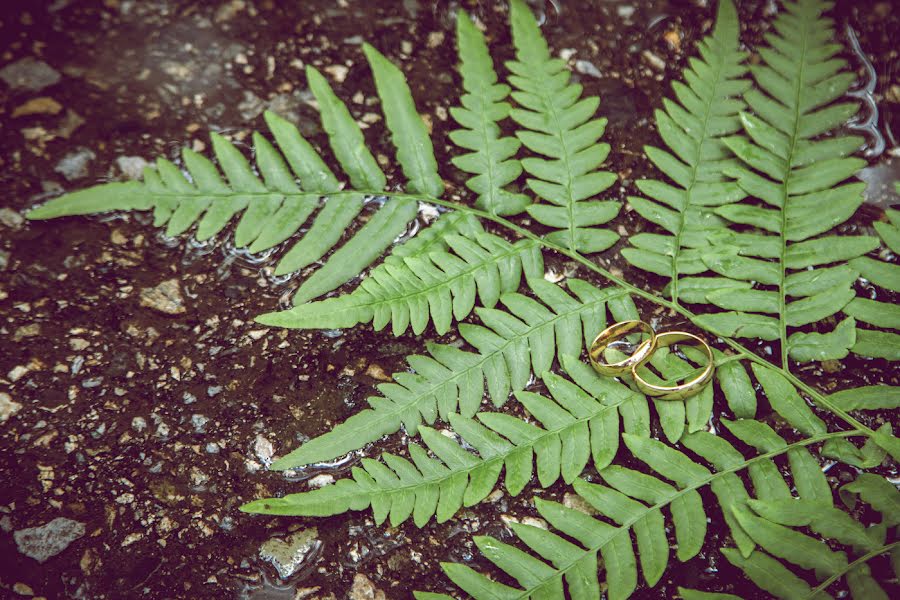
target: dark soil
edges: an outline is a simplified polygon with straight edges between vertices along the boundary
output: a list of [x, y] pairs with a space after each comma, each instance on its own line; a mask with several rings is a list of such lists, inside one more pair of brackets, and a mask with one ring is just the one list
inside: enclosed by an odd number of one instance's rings
[[[503, 493], [441, 525], [375, 526], [368, 511], [323, 519], [275, 518], [242, 514], [236, 507], [255, 498], [304, 490], [315, 475], [342, 477], [360, 456], [286, 475], [266, 470], [272, 448], [278, 456], [361, 409], [383, 375], [406, 369], [405, 355], [422, 351], [429, 335], [396, 337], [364, 327], [340, 332], [298, 332], [260, 327], [252, 317], [276, 309], [297, 282], [271, 278], [272, 260], [244, 256], [230, 247], [225, 235], [207, 244], [163, 238], [144, 214], [22, 223], [18, 215], [54, 194], [125, 176], [138, 158], [175, 157], [183, 145], [205, 150], [209, 131], [225, 132], [238, 142], [263, 125], [260, 112], [268, 107], [299, 123], [304, 134], [321, 144], [323, 138], [301, 70], [308, 63], [324, 69], [357, 118], [369, 123], [368, 142], [391, 156], [360, 43], [367, 39], [404, 67], [420, 110], [432, 120], [442, 174], [461, 190], [462, 181], [449, 167], [447, 107], [455, 105], [458, 87], [452, 34], [454, 10], [461, 4], [486, 23], [497, 62], [512, 55], [503, 2], [396, 2], [236, 0], [206, 3], [171, 0], [5, 1], [0, 24], [0, 67], [30, 56], [47, 64], [28, 89], [0, 84], [0, 179], [6, 211], [0, 227], [0, 390], [23, 408], [0, 426], [0, 595], [54, 598], [249, 598], [259, 600], [347, 598], [357, 573], [357, 593], [370, 582], [390, 598], [410, 598], [412, 589], [451, 591], [438, 561], [464, 561], [505, 581], [473, 547], [472, 534], [512, 539], [503, 518], [533, 519], [532, 495], [563, 500], [567, 487], [529, 488], [515, 499]], [[614, 193], [623, 199], [650, 167], [641, 147], [658, 142], [651, 115], [712, 21], [706, 2], [550, 2], [540, 5], [552, 49], [566, 56], [588, 93], [602, 96], [601, 112], [609, 119], [610, 168], [621, 176]], [[868, 203], [848, 227], [865, 230], [896, 200], [888, 185], [898, 176], [895, 133], [900, 125], [900, 88], [895, 37], [899, 19], [890, 2], [845, 3], [836, 8], [839, 32], [851, 25], [877, 74], [874, 97], [880, 115], [869, 132]], [[729, 542], [719, 513], [710, 509], [710, 533], [702, 554], [682, 566], [673, 556], [661, 583], [635, 597], [672, 598], [678, 585], [763, 597], [715, 551]], [[12, 532], [44, 524], [59, 516], [85, 524], [85, 535], [42, 565], [18, 551]], [[799, 374], [822, 390], [898, 380], [886, 362], [849, 359], [841, 363], [811, 365]], [[258, 551], [265, 541], [312, 528], [317, 539], [300, 571], [284, 581]], [[757, 41], [769, 26], [775, 3], [747, 2], [740, 9], [748, 41]], [[181, 295], [169, 315], [142, 303], [142, 292], [166, 282]], [[659, 290], [659, 282], [625, 265], [614, 250], [598, 260], [635, 283]], [[614, 224], [627, 236], [647, 227], [625, 210]], [[403, 437], [394, 435], [366, 452], [402, 451]], [[835, 466], [828, 475], [844, 482], [854, 471]], [[886, 578], [887, 560], [871, 561], [872, 570]], [[893, 415], [860, 416], [874, 427]], [[863, 61], [847, 52], [864, 77]]]

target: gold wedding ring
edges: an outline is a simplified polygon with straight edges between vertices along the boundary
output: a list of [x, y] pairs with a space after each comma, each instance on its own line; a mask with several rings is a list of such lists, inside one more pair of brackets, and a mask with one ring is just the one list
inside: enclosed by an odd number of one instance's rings
[[[640, 320], [630, 320], [616, 323], [605, 329], [596, 336], [589, 350], [589, 358], [592, 366], [600, 375], [613, 376], [626, 373], [629, 369], [633, 370], [647, 360], [656, 349], [658, 336], [650, 325]], [[629, 357], [618, 362], [610, 363], [603, 362], [603, 352], [615, 342], [624, 342], [626, 335], [639, 332], [649, 335], [649, 338], [641, 341]]]
[[689, 342], [698, 346], [706, 356], [707, 363], [700, 375], [682, 384], [673, 386], [660, 386], [649, 383], [640, 377], [637, 370], [641, 363], [632, 364], [631, 371], [636, 385], [645, 395], [664, 400], [681, 400], [697, 394], [711, 381], [715, 366], [712, 350], [704, 340], [697, 336], [686, 332], [674, 331], [656, 334], [656, 347], [665, 347], [684, 342]]

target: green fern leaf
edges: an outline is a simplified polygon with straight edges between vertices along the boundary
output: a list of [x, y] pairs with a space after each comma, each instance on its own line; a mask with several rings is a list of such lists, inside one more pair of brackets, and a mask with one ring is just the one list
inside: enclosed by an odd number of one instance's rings
[[[188, 148], [182, 152], [185, 173], [164, 158], [157, 161], [156, 168], [145, 170], [143, 182], [106, 184], [67, 194], [29, 212], [29, 219], [40, 219], [118, 210], [154, 210], [155, 225], [167, 225], [166, 235], [180, 235], [196, 224], [195, 236], [202, 241], [219, 234], [240, 214], [234, 235], [236, 245], [260, 253], [289, 239], [312, 218], [308, 232], [282, 256], [274, 272], [279, 275], [299, 271], [319, 260], [336, 247], [364, 207], [365, 197], [383, 190], [387, 181], [351, 114], [319, 72], [312, 67], [306, 68], [310, 88], [318, 103], [323, 126], [340, 167], [350, 180], [352, 191], [340, 192], [340, 183], [316, 151], [290, 123], [269, 112], [264, 117], [281, 152], [258, 133], [253, 138], [259, 177], [233, 144], [220, 135], [212, 134], [212, 149], [219, 166]], [[408, 191], [425, 198], [441, 195], [443, 188], [431, 143], [402, 73], [373, 47], [363, 47], [370, 64], [400, 165], [408, 180]], [[300, 286], [293, 300], [300, 304], [329, 292], [356, 276], [385, 252], [416, 216], [417, 202], [408, 196], [389, 199], [367, 222]]]
[[557, 230], [545, 236], [548, 241], [571, 250], [590, 253], [605, 250], [614, 244], [619, 236], [612, 231], [595, 227], [606, 223], [616, 216], [620, 208], [618, 202], [589, 200], [610, 187], [616, 180], [615, 174], [597, 169], [608, 156], [609, 145], [598, 143], [605, 129], [607, 119], [592, 119], [599, 103], [598, 97], [580, 99], [582, 85], [569, 83], [570, 75], [563, 60], [552, 58], [531, 11], [522, 0], [512, 0], [510, 7], [510, 19], [517, 60], [505, 63], [512, 73], [508, 79], [515, 89], [511, 96], [521, 108], [513, 109], [509, 116], [523, 128], [516, 135], [528, 150], [540, 156], [522, 159], [522, 166], [531, 177], [527, 181], [528, 187], [550, 204], [533, 204], [527, 208], [529, 215], [540, 223]]
[[[761, 534], [759, 519], [747, 507], [792, 505], [791, 490], [774, 458], [786, 455], [793, 486], [805, 507], [831, 507], [832, 493], [818, 461], [807, 447], [818, 441], [850, 437], [854, 432], [827, 434], [796, 404], [795, 391], [772, 379], [773, 369], [769, 375], [756, 370], [778, 415], [796, 427], [800, 425], [813, 436], [790, 444], [767, 425], [757, 420], [722, 421], [733, 435], [760, 453], [748, 459], [729, 442], [704, 430], [682, 436], [684, 446], [709, 463], [712, 469], [697, 463], [685, 453], [649, 437], [625, 433], [621, 436], [631, 455], [651, 468], [650, 474], [614, 464], [598, 470], [603, 484], [575, 480], [574, 489], [602, 516], [614, 522], [615, 526], [552, 502], [535, 499], [536, 510], [554, 529], [576, 540], [580, 546], [566, 548], [565, 555], [557, 554], [558, 536], [554, 531], [539, 533], [525, 526], [517, 526], [513, 532], [540, 559], [487, 537], [475, 542], [488, 559], [518, 582], [519, 588], [500, 585], [466, 567], [444, 565], [445, 572], [458, 585], [477, 600], [501, 593], [516, 598], [537, 597], [564, 598], [566, 591], [574, 598], [593, 598], [598, 585], [598, 556], [602, 558], [609, 598], [627, 598], [637, 586], [639, 571], [651, 588], [659, 581], [669, 562], [669, 545], [666, 535], [666, 518], [660, 510], [666, 507], [671, 515], [679, 561], [688, 561], [700, 552], [706, 537], [706, 509], [698, 490], [710, 486], [738, 548], [725, 550], [726, 556], [753, 578], [769, 566], [784, 575], [783, 581], [773, 584], [776, 588], [810, 590], [809, 586], [776, 559], [756, 548], [757, 544], [775, 547], [783, 544], [804, 547], [807, 541], [789, 535], [780, 542], [770, 526]], [[806, 525], [834, 534], [836, 539], [863, 545], [859, 524], [842, 512], [840, 517], [824, 509], [821, 516], [807, 510], [795, 511], [794, 518], [809, 518]], [[826, 573], [837, 573], [849, 563], [820, 543], [823, 552], [810, 553], [804, 560]], [[857, 492], [882, 509], [895, 502], [880, 485], [864, 481], [869, 487], [848, 488], [847, 496]], [[758, 504], [754, 504], [738, 472], [746, 469]], [[532, 575], [523, 576], [526, 564]], [[751, 536], [744, 526], [753, 530], [757, 537]], [[632, 533], [638, 550], [632, 548]]]
[[[403, 427], [413, 435], [422, 421], [432, 424], [439, 415], [443, 419], [457, 410], [466, 417], [473, 417], [481, 403], [486, 385], [493, 404], [499, 407], [506, 402], [510, 392], [525, 389], [532, 371], [538, 375], [550, 370], [554, 356], [580, 355], [583, 345], [589, 344], [595, 334], [605, 327], [607, 302], [614, 317], [620, 320], [623, 313], [618, 307], [630, 299], [624, 291], [613, 288], [604, 291], [577, 279], [568, 280], [569, 289], [575, 297], [540, 278], [531, 278], [527, 283], [541, 302], [516, 293], [504, 293], [499, 299], [511, 312], [485, 308], [475, 309], [484, 325], [461, 324], [459, 328], [462, 338], [479, 352], [474, 353], [438, 344], [428, 345], [430, 356], [413, 356], [408, 360], [416, 373], [395, 373], [394, 382], [377, 386], [383, 397], [369, 397], [370, 409], [364, 410], [273, 463], [276, 470], [329, 460], [357, 449]], [[628, 417], [628, 422], [649, 421], [649, 415], [644, 418], [637, 414]]]
[[419, 427], [419, 434], [425, 445], [438, 459], [429, 458], [423, 449], [413, 443], [408, 447], [412, 462], [393, 454], [382, 454], [383, 463], [363, 458], [363, 469], [353, 469], [353, 480], [343, 480], [310, 492], [254, 501], [241, 507], [246, 512], [302, 516], [324, 516], [371, 507], [379, 524], [389, 516], [394, 527], [412, 516], [417, 526], [422, 527], [434, 516], [439, 523], [448, 520], [463, 506], [473, 506], [490, 494], [505, 466], [505, 487], [512, 496], [518, 495], [531, 480], [535, 469], [541, 487], [548, 487], [561, 478], [568, 483], [573, 482], [591, 459], [599, 469], [608, 465], [616, 453], [619, 436], [619, 405], [632, 401], [633, 393], [623, 385], [588, 375], [584, 389], [575, 383], [586, 375], [582, 371], [574, 383], [551, 373], [543, 373], [543, 379], [552, 397], [518, 391], [516, 396], [537, 422], [529, 422], [503, 413], [481, 412], [476, 420], [457, 414], [449, 414], [449, 422], [462, 441], [477, 451], [477, 455], [463, 449], [460, 444], [429, 427]]
[[[885, 212], [888, 222], [880, 221], [876, 221], [874, 224], [875, 229], [884, 241], [887, 247], [896, 254], [900, 254], [900, 210], [888, 208]], [[900, 193], [900, 186], [895, 185], [895, 189]]]
[[440, 245], [432, 244], [428, 252], [418, 251], [376, 267], [353, 293], [317, 302], [295, 306], [290, 310], [260, 315], [256, 320], [261, 323], [285, 328], [320, 329], [347, 328], [360, 323], [373, 322], [375, 329], [380, 330], [391, 323], [394, 335], [401, 336], [410, 326], [416, 335], [423, 332], [431, 320], [440, 336], [449, 331], [452, 321], [465, 319], [474, 308], [477, 293], [483, 307], [494, 307], [501, 294], [518, 290], [523, 273], [526, 278], [542, 277], [544, 268], [540, 248], [535, 241], [523, 240], [512, 245], [499, 237], [485, 232], [477, 221], [467, 228], [471, 233], [467, 235], [446, 215], [426, 231], [447, 224], [440, 236]]
[[849, 389], [834, 393], [829, 395], [829, 400], [835, 405], [844, 410], [891, 410], [900, 408], [900, 387], [885, 385], [873, 385]]
[[879, 445], [886, 439], [894, 439], [891, 425], [886, 423], [877, 430], [875, 435], [867, 439], [861, 449], [846, 439], [836, 438], [827, 440], [820, 450], [820, 454], [824, 457], [833, 459], [856, 467], [860, 469], [872, 469], [882, 464], [887, 455], [887, 450]]
[[748, 557], [742, 555], [738, 552], [731, 548], [723, 548], [722, 553], [730, 563], [739, 568], [757, 585], [777, 598], [809, 598], [812, 594], [812, 589], [807, 582], [793, 573], [774, 558], [761, 551], [757, 551]]
[[[732, 560], [733, 556], [726, 553], [727, 558], [746, 573], [756, 584], [780, 598], [815, 597], [833, 582], [846, 575], [853, 599], [888, 598], [876, 582], [865, 564], [866, 560], [891, 551], [898, 543], [885, 543], [885, 529], [865, 527], [847, 513], [833, 506], [830, 492], [827, 497], [814, 500], [804, 499], [802, 491], [800, 499], [772, 500], [749, 500], [745, 506], [737, 509], [736, 514], [742, 527], [760, 547], [768, 553], [762, 561], [772, 565], [777, 562], [781, 566], [775, 571], [791, 573], [776, 558], [784, 560], [801, 568], [813, 570], [821, 583], [814, 589], [795, 587], [803, 592], [802, 596], [795, 595], [795, 591], [783, 589], [772, 581], [772, 574], [761, 576], [757, 565], [749, 564], [742, 560]], [[900, 494], [893, 485], [877, 475], [861, 474], [857, 481], [842, 488], [842, 497], [862, 492], [868, 501], [874, 501], [873, 507], [877, 510], [884, 508], [896, 510], [900, 504]], [[861, 558], [851, 562], [844, 551], [834, 551], [820, 540], [793, 528], [798, 527], [806, 527], [823, 538], [836, 541]]]
[[[739, 50], [737, 14], [730, 0], [719, 1], [716, 25], [712, 34], [699, 42], [700, 58], [693, 58], [684, 74], [687, 85], [677, 82], [673, 85], [678, 101], [664, 100], [664, 110], [655, 111], [658, 132], [671, 152], [654, 147], [646, 147], [648, 157], [675, 185], [656, 180], [637, 181], [638, 188], [650, 198], [630, 197], [629, 202], [639, 214], [667, 231], [666, 235], [643, 233], [628, 238], [633, 247], [622, 250], [622, 254], [632, 265], [671, 279], [667, 292], [675, 303], [683, 299], [691, 301], [691, 289], [700, 278], [687, 278], [684, 297], [680, 286], [683, 276], [703, 273], [707, 268], [700, 255], [710, 246], [709, 233], [725, 228], [725, 222], [711, 212], [714, 207], [738, 202], [746, 195], [737, 182], [729, 181], [722, 173], [723, 168], [734, 163], [733, 155], [721, 139], [740, 130], [738, 114], [746, 105], [737, 98], [749, 87], [749, 81], [740, 78], [747, 70], [742, 64], [746, 54]], [[715, 289], [734, 287], [738, 289], [749, 287], [740, 281], [724, 279], [715, 282]]]
[[449, 137], [455, 145], [473, 152], [452, 158], [452, 164], [461, 170], [476, 175], [467, 181], [467, 187], [478, 195], [475, 206], [495, 215], [512, 215], [521, 213], [532, 201], [523, 194], [511, 192], [503, 188], [519, 177], [522, 171], [520, 162], [512, 158], [520, 148], [520, 142], [514, 138], [501, 136], [497, 123], [509, 117], [510, 106], [505, 100], [510, 91], [509, 86], [498, 83], [489, 52], [482, 33], [473, 25], [468, 15], [462, 10], [457, 15], [457, 38], [463, 87], [466, 92], [460, 100], [462, 106], [450, 108], [450, 114], [463, 129], [450, 132]]
[[[719, 335], [780, 341], [784, 366], [789, 356], [797, 360], [842, 358], [854, 342], [846, 327], [814, 338], [800, 332], [788, 335], [788, 328], [818, 322], [842, 310], [855, 296], [848, 281], [839, 287], [824, 286], [847, 271], [840, 265], [875, 248], [877, 239], [866, 236], [821, 236], [850, 217], [861, 203], [864, 183], [839, 184], [855, 173], [866, 161], [846, 156], [861, 146], [862, 138], [850, 136], [815, 139], [836, 127], [857, 111], [856, 103], [832, 103], [848, 89], [856, 76], [845, 69], [845, 61], [832, 58], [841, 47], [830, 43], [833, 36], [832, 21], [821, 15], [830, 6], [820, 0], [785, 2], [785, 11], [775, 19], [775, 32], [767, 36], [769, 46], [760, 50], [762, 64], [750, 68], [757, 86], [743, 94], [751, 112], [741, 112], [740, 119], [745, 135], [724, 138], [724, 142], [743, 164], [724, 168], [748, 194], [763, 201], [764, 207], [743, 202], [716, 207], [715, 213], [733, 223], [756, 228], [760, 233], [742, 234], [743, 242], [727, 233], [714, 234], [716, 249], [702, 253], [702, 262], [719, 276], [773, 287], [768, 289], [735, 289], [724, 286], [707, 292], [706, 301], [730, 312], [697, 316], [695, 323]], [[766, 242], [775, 242], [774, 254]], [[835, 262], [837, 267], [821, 268]], [[810, 348], [818, 344], [818, 353]]]
[[364, 44], [363, 49], [374, 74], [377, 91], [381, 101], [388, 128], [391, 132], [394, 144], [397, 150], [397, 157], [405, 174], [409, 181], [408, 188], [413, 192], [438, 197], [443, 193], [444, 186], [437, 171], [437, 165], [432, 144], [423, 120], [416, 110], [410, 91], [402, 72], [371, 45]]

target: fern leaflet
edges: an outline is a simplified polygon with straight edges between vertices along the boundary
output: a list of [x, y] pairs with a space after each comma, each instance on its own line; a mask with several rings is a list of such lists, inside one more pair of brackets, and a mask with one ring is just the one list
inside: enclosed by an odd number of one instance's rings
[[522, 166], [531, 177], [526, 181], [531, 190], [549, 203], [529, 205], [527, 209], [530, 216], [540, 223], [556, 230], [546, 236], [549, 241], [574, 251], [585, 252], [599, 252], [612, 246], [620, 236], [610, 230], [595, 228], [615, 217], [621, 207], [618, 202], [588, 200], [610, 187], [616, 180], [616, 174], [597, 170], [609, 153], [609, 145], [598, 143], [605, 130], [606, 118], [592, 119], [600, 100], [595, 97], [580, 99], [582, 85], [569, 83], [570, 75], [563, 60], [551, 58], [547, 44], [541, 35], [534, 16], [522, 0], [512, 0], [510, 7], [510, 17], [516, 60], [505, 63], [512, 73], [508, 79], [515, 89], [511, 96], [520, 107], [512, 110], [510, 116], [522, 129], [516, 132], [524, 147], [542, 157], [530, 157], [522, 159]]
[[242, 507], [244, 511], [279, 515], [324, 516], [371, 507], [378, 525], [389, 516], [393, 527], [413, 516], [416, 526], [423, 527], [434, 515], [439, 523], [448, 520], [463, 506], [470, 506], [482, 501], [492, 490], [505, 466], [505, 488], [515, 497], [532, 480], [535, 461], [539, 483], [545, 488], [561, 478], [568, 483], [574, 481], [591, 458], [599, 469], [611, 463], [618, 447], [620, 405], [644, 400], [623, 385], [582, 372], [574, 384], [553, 373], [543, 373], [543, 379], [553, 398], [527, 392], [517, 392], [516, 397], [543, 427], [503, 413], [482, 412], [474, 419], [455, 414], [449, 415], [449, 422], [458, 436], [479, 454], [470, 453], [451, 439], [428, 427], [419, 427], [419, 434], [425, 445], [439, 460], [431, 459], [421, 447], [413, 443], [407, 447], [412, 461], [387, 453], [382, 455], [383, 463], [363, 458], [363, 468], [354, 468], [352, 477], [310, 492], [254, 501]]
[[[501, 294], [518, 290], [523, 273], [526, 278], [543, 277], [543, 260], [539, 246], [530, 239], [511, 244], [499, 237], [485, 232], [476, 219], [465, 225], [468, 233], [463, 233], [461, 224], [456, 226], [457, 233], [444, 233], [440, 237], [440, 250], [433, 245], [429, 253], [416, 252], [401, 259], [388, 261], [372, 270], [366, 279], [351, 293], [317, 302], [296, 306], [289, 310], [262, 315], [256, 319], [259, 323], [288, 328], [348, 328], [360, 323], [373, 322], [376, 331], [391, 323], [394, 335], [402, 335], [409, 326], [416, 335], [424, 331], [431, 320], [438, 335], [448, 332], [453, 320], [463, 320], [473, 310], [477, 293], [483, 307], [494, 307]], [[451, 213], [442, 217], [431, 229], [436, 227], [456, 213]]]
[[[900, 492], [884, 478], [871, 474], [861, 474], [856, 481], [843, 487], [840, 492], [849, 508], [853, 508], [852, 496], [858, 492], [885, 519], [881, 524], [867, 528], [843, 511], [833, 506], [829, 495], [816, 499], [792, 498], [777, 500], [748, 500], [747, 505], [736, 509], [735, 514], [741, 526], [761, 549], [746, 557], [732, 550], [723, 550], [726, 558], [745, 572], [757, 585], [779, 598], [818, 598], [830, 584], [845, 575], [853, 599], [888, 599], [887, 595], [873, 578], [865, 561], [900, 546], [900, 542], [887, 542], [888, 528], [895, 526], [900, 505]], [[796, 527], [806, 527], [823, 538], [834, 540], [850, 549], [853, 555], [862, 556], [865, 560], [849, 561], [845, 552], [832, 550], [819, 540], [794, 529]], [[814, 570], [817, 580], [825, 580], [814, 589], [783, 565], [776, 557], [802, 568]]]
[[[878, 301], [870, 298], [856, 297], [842, 311], [859, 321], [885, 329], [900, 330], [900, 308], [897, 304]], [[900, 334], [870, 329], [856, 328], [852, 348], [853, 352], [861, 356], [883, 358], [895, 361], [900, 360]], [[900, 266], [866, 257], [859, 257], [850, 261], [850, 266], [857, 270], [862, 278], [872, 284], [891, 292], [900, 292]], [[889, 208], [886, 212], [888, 222], [877, 221], [874, 225], [886, 246], [896, 254], [900, 249], [900, 211]]]
[[511, 107], [505, 100], [510, 91], [509, 86], [497, 82], [497, 78], [483, 34], [476, 28], [463, 10], [457, 14], [457, 38], [463, 87], [466, 93], [460, 98], [461, 106], [450, 109], [451, 115], [463, 129], [453, 131], [448, 135], [455, 145], [473, 152], [452, 158], [452, 164], [461, 170], [476, 175], [468, 180], [467, 187], [478, 195], [475, 206], [496, 215], [511, 215], [521, 213], [532, 201], [523, 194], [511, 192], [503, 188], [519, 177], [522, 171], [521, 163], [513, 158], [521, 144], [517, 139], [501, 136], [497, 123], [508, 117]]

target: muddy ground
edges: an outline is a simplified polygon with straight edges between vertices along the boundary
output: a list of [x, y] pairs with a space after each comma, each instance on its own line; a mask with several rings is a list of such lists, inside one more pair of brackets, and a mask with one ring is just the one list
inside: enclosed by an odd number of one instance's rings
[[[19, 407], [0, 427], [0, 597], [99, 598], [410, 598], [412, 589], [450, 590], [437, 561], [471, 561], [484, 572], [491, 569], [470, 543], [472, 533], [511, 538], [501, 517], [533, 517], [530, 488], [514, 499], [503, 493], [442, 525], [375, 527], [367, 511], [320, 520], [243, 515], [236, 508], [246, 500], [307, 489], [310, 478], [341, 477], [358, 458], [285, 476], [265, 470], [268, 461], [363, 407], [375, 384], [405, 367], [404, 356], [422, 350], [429, 335], [393, 337], [364, 326], [344, 332], [297, 332], [260, 327], [251, 317], [278, 307], [298, 280], [275, 281], [271, 261], [234, 252], [224, 235], [208, 244], [163, 237], [142, 214], [23, 223], [22, 212], [53, 195], [107, 180], [128, 178], [159, 154], [174, 158], [183, 144], [204, 151], [210, 130], [227, 133], [239, 142], [263, 126], [261, 112], [267, 107], [297, 122], [304, 134], [321, 144], [323, 138], [302, 73], [306, 63], [323, 68], [377, 150], [390, 155], [360, 43], [367, 39], [405, 69], [421, 112], [432, 119], [443, 177], [459, 188], [462, 180], [448, 169], [447, 108], [455, 103], [458, 85], [452, 41], [454, 2], [320, 0], [291, 3], [257, 0], [200, 3], [162, 0], [3, 2], [0, 26], [0, 68], [17, 64], [0, 85], [0, 205], [0, 392]], [[612, 150], [608, 167], [622, 179], [612, 192], [623, 200], [632, 180], [649, 172], [641, 147], [656, 141], [651, 112], [712, 22], [706, 2], [553, 2], [536, 3], [553, 50], [566, 58], [589, 94], [600, 94]], [[885, 185], [898, 177], [898, 159], [892, 157], [900, 112], [897, 51], [888, 34], [899, 26], [890, 2], [840, 3], [837, 9], [839, 30], [851, 25], [877, 74], [873, 98], [880, 112], [869, 137], [868, 202], [850, 226], [865, 230], [895, 200]], [[715, 551], [728, 535], [714, 522], [703, 553], [683, 566], [674, 561], [656, 589], [639, 591], [638, 598], [669, 598], [678, 585], [759, 595]], [[863, 382], [897, 381], [886, 363], [859, 359], [804, 370], [807, 380], [826, 390]], [[60, 552], [41, 563], [21, 552], [12, 533], [56, 520]], [[498, 60], [511, 57], [503, 4], [462, 2], [487, 25]], [[306, 561], [284, 579], [259, 550], [274, 554], [289, 536], [308, 548]], [[759, 39], [776, 5], [751, 1], [740, 6], [750, 39]], [[601, 260], [635, 282], [657, 287], [611, 252]], [[629, 235], [645, 226], [625, 212], [613, 225]], [[396, 435], [367, 454], [403, 445]], [[566, 491], [560, 484], [541, 495], [562, 499]], [[839, 480], [851, 475], [836, 468], [828, 474]], [[865, 64], [848, 52], [862, 76]]]

